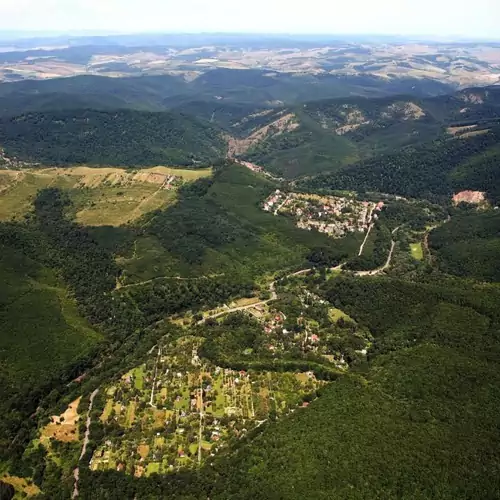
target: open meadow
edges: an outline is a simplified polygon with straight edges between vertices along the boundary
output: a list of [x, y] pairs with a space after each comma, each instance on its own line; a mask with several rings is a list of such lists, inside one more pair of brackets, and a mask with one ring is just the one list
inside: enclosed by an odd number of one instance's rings
[[134, 222], [147, 213], [165, 206], [175, 201], [177, 188], [184, 183], [211, 175], [211, 169], [192, 170], [157, 167], [137, 171], [114, 168], [95, 168], [81, 166], [79, 167], [15, 170], [0, 170], [0, 220], [21, 219], [29, 211], [38, 190], [49, 187], [57, 187], [68, 191], [73, 204], [72, 211], [76, 220], [84, 225], [95, 226], [111, 225], [116, 226]]

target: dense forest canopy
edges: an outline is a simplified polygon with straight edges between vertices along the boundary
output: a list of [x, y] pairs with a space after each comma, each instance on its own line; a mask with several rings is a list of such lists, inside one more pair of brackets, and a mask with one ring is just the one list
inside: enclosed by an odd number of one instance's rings
[[183, 165], [206, 164], [224, 155], [225, 145], [218, 131], [209, 125], [200, 123], [194, 118], [179, 114], [166, 112], [156, 113], [122, 110], [112, 112], [88, 110], [73, 110], [54, 112], [30, 113], [13, 118], [0, 120], [0, 142], [8, 156], [27, 161], [58, 165], [79, 164], [106, 165], [146, 166], [166, 164]]

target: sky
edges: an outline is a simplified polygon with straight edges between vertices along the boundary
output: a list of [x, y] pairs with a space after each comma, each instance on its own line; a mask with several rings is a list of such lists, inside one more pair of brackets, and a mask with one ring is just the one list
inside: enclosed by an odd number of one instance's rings
[[0, 31], [53, 31], [69, 33], [84, 30], [94, 30], [129, 33], [148, 32], [223, 32], [337, 34], [383, 34], [453, 36], [500, 39], [500, 0], [245, 0], [0, 0]]

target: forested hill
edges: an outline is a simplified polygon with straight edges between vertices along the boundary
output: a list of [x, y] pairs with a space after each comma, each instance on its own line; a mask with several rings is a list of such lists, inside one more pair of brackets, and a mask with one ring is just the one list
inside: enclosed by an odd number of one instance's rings
[[438, 200], [449, 199], [453, 192], [465, 190], [474, 190], [485, 191], [493, 203], [500, 202], [500, 128], [496, 127], [478, 135], [456, 139], [452, 138], [444, 138], [425, 144], [405, 148], [391, 154], [381, 155], [347, 167], [336, 173], [319, 175], [304, 179], [298, 183], [304, 189], [311, 189], [327, 192], [331, 190], [354, 189], [360, 191], [378, 191], [406, 196]]
[[[240, 119], [240, 110], [221, 108], [220, 104], [211, 108], [203, 107], [201, 116], [216, 122], [236, 136], [243, 136], [244, 140], [236, 150], [236, 155], [262, 166], [276, 174], [289, 178], [321, 172], [335, 172], [348, 165], [384, 154], [393, 153], [406, 146], [427, 144], [439, 138], [466, 137], [477, 134], [498, 124], [500, 117], [500, 87], [466, 89], [451, 95], [422, 98], [411, 96], [397, 96], [370, 98], [352, 96], [348, 98], [310, 101], [297, 106], [282, 108], [268, 113], [257, 110], [246, 118]], [[193, 112], [193, 106], [187, 107], [182, 108]]]
[[197, 78], [188, 81], [180, 77], [169, 75], [152, 75], [114, 78], [94, 75], [82, 75], [73, 77], [0, 83], [0, 115], [14, 115], [46, 108], [44, 104], [48, 96], [57, 96], [65, 102], [65, 109], [74, 109], [70, 98], [86, 99], [103, 109], [111, 107], [159, 111], [174, 108], [181, 102], [196, 100], [208, 101], [216, 104], [220, 101], [231, 104], [242, 103], [255, 106], [270, 105], [291, 105], [312, 100], [356, 96], [386, 96], [400, 94], [419, 96], [430, 96], [452, 92], [454, 87], [431, 79], [413, 78], [397, 78], [389, 80], [371, 75], [313, 75], [257, 70], [221, 69], [209, 70]]
[[155, 113], [127, 110], [111, 111], [76, 110], [25, 114], [17, 117], [0, 120], [0, 144], [8, 157], [31, 162], [56, 165], [77, 164], [141, 166], [166, 164], [187, 165], [209, 163], [225, 155], [226, 145], [218, 129], [183, 114], [167, 112]]

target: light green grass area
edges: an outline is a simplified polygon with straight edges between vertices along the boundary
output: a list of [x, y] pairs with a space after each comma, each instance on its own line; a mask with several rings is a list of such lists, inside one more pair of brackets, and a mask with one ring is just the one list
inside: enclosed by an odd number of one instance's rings
[[414, 243], [410, 244], [410, 248], [411, 252], [413, 258], [417, 260], [422, 260], [423, 258], [423, 250], [422, 243], [420, 242], [418, 243]]
[[144, 384], [144, 366], [141, 365], [140, 367], [136, 368], [132, 371], [132, 374], [134, 378], [134, 382], [135, 388], [139, 390], [143, 390]]
[[132, 400], [129, 404], [126, 411], [126, 418], [125, 425], [128, 427], [132, 426], [133, 423], [135, 419], [136, 402]]
[[345, 320], [353, 321], [352, 318], [341, 310], [336, 308], [330, 308], [329, 311], [329, 317], [332, 322], [336, 322], [341, 318]]
[[143, 183], [120, 187], [114, 186], [71, 190], [71, 197], [74, 203], [75, 219], [84, 225], [97, 226], [107, 225], [118, 226], [133, 222], [149, 212], [168, 205], [174, 202], [176, 195], [174, 190], [160, 189], [157, 185]]
[[100, 419], [102, 422], [106, 422], [108, 419], [110, 415], [113, 408], [113, 399], [108, 399], [106, 402], [106, 404]]
[[146, 474], [146, 476], [149, 476], [151, 474], [160, 472], [160, 465], [162, 465], [158, 462], [152, 462], [147, 465]]

